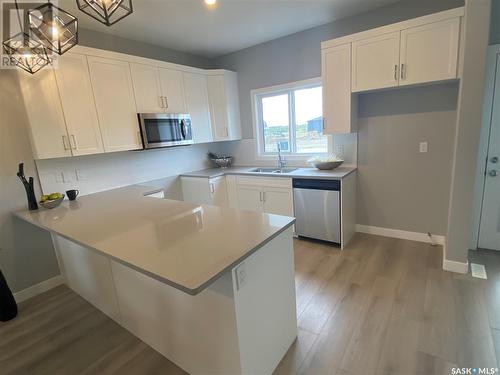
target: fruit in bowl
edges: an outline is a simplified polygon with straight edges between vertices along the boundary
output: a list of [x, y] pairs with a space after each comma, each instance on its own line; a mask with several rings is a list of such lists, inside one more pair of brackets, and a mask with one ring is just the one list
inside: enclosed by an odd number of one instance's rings
[[56, 207], [60, 205], [64, 199], [65, 195], [60, 193], [53, 193], [46, 195], [42, 195], [42, 196], [40, 200], [40, 205], [45, 208], [51, 209]]

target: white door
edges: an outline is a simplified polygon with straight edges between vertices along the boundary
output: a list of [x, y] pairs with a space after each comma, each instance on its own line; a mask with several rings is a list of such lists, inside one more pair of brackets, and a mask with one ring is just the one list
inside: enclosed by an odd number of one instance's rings
[[174, 70], [162, 68], [159, 68], [159, 73], [161, 90], [165, 100], [165, 111], [168, 113], [186, 113], [186, 107], [183, 78], [182, 72]]
[[287, 216], [294, 217], [293, 208], [293, 198], [291, 189], [278, 188], [274, 188], [266, 187], [263, 193], [264, 208], [264, 212], [274, 214]]
[[209, 99], [211, 118], [214, 139], [217, 141], [221, 140], [225, 140], [229, 138], [229, 132], [227, 120], [226, 99], [224, 75], [207, 76], [207, 83]]
[[495, 81], [495, 86], [492, 105], [491, 124], [486, 170], [479, 236], [479, 248], [495, 250], [500, 250], [500, 55], [497, 55]]
[[256, 186], [244, 185], [238, 185], [237, 190], [237, 207], [240, 209], [244, 209], [252, 211], [263, 212], [263, 205], [262, 198], [263, 194], [262, 188]]
[[133, 85], [137, 111], [140, 113], [159, 113], [164, 111], [165, 101], [162, 95], [159, 76], [159, 72], [157, 67], [148, 65], [131, 63], [130, 66]]
[[184, 77], [184, 82], [186, 97], [187, 110], [191, 117], [193, 138], [195, 143], [204, 143], [213, 141], [212, 129], [210, 117], [209, 104], [207, 86], [207, 80], [205, 75], [193, 73], [183, 73]]
[[460, 20], [458, 17], [453, 19], [437, 22], [404, 30], [401, 32], [400, 81], [400, 85], [406, 85], [457, 78], [458, 57], [460, 29]]
[[127, 62], [91, 56], [88, 56], [91, 80], [101, 129], [105, 151], [109, 152], [140, 149], [142, 147], [132, 85], [129, 65]]
[[228, 199], [226, 181], [224, 176], [220, 176], [222, 177], [213, 178], [209, 180], [209, 184], [211, 200], [212, 204], [217, 206], [228, 207]]
[[30, 126], [30, 133], [35, 159], [41, 159], [71, 156], [70, 145], [61, 105], [54, 72], [52, 68], [46, 68], [32, 75], [22, 72], [18, 72]]
[[397, 86], [399, 81], [399, 66], [400, 32], [399, 32], [390, 33], [363, 40], [357, 41], [352, 43], [352, 57], [353, 61], [352, 70], [352, 92], [392, 87]]
[[91, 85], [87, 59], [85, 55], [68, 53], [58, 59], [58, 65], [55, 71], [58, 86], [71, 147], [73, 155], [84, 155], [100, 153], [104, 152], [100, 129]]
[[351, 43], [322, 50], [322, 70], [323, 92], [323, 104], [324, 134], [346, 133], [350, 133], [352, 128], [352, 121], [351, 102], [352, 98], [351, 89]]

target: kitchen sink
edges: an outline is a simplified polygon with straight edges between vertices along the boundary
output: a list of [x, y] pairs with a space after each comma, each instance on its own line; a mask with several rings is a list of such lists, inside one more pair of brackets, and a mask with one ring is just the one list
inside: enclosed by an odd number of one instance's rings
[[283, 174], [290, 173], [296, 170], [298, 168], [281, 168], [283, 169], [275, 168], [256, 168], [251, 170], [248, 172], [264, 173]]

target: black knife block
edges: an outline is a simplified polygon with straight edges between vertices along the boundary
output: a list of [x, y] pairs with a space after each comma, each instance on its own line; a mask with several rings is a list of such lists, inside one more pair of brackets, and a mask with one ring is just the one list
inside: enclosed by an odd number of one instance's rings
[[24, 173], [24, 163], [20, 163], [19, 166], [19, 170], [17, 174], [24, 186], [26, 193], [28, 202], [28, 206], [29, 210], [36, 210], [38, 209], [38, 205], [34, 191], [34, 181], [33, 177], [29, 177], [29, 180], [26, 180]]
[[18, 312], [16, 303], [12, 293], [8, 286], [6, 281], [2, 272], [0, 270], [0, 321], [8, 321], [16, 317]]

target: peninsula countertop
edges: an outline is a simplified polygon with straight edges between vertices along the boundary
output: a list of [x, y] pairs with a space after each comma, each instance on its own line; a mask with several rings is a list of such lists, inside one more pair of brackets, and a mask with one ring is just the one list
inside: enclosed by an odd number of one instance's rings
[[[254, 172], [254, 170], [261, 167], [244, 167], [233, 166], [235, 167], [223, 168], [214, 168], [180, 174], [182, 175], [180, 176], [189, 177], [214, 178], [226, 175], [245, 175], [284, 178], [300, 178], [323, 179], [331, 179], [338, 180], [343, 178], [351, 173], [355, 172], [357, 168], [351, 167], [339, 167], [333, 170], [318, 170], [314, 168], [298, 168], [288, 173], [270, 173]], [[270, 168], [268, 167], [262, 167], [263, 168]]]
[[235, 209], [205, 205], [200, 205], [174, 200], [151, 198], [144, 195], [154, 190], [154, 185], [146, 183], [102, 192], [80, 197], [74, 202], [65, 201], [58, 207], [52, 210], [42, 209], [35, 211], [19, 211], [13, 212], [17, 217], [100, 253], [151, 277], [193, 295], [199, 293], [225, 272], [239, 263], [294, 223], [294, 218]]

